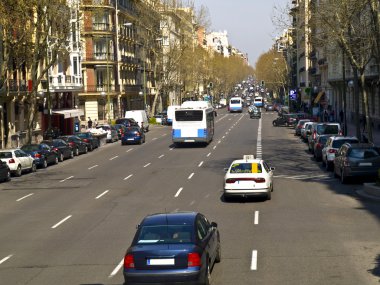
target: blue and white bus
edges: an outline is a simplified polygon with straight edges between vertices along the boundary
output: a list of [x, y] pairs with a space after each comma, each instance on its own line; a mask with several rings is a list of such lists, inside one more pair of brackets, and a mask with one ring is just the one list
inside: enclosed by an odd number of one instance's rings
[[229, 109], [230, 113], [235, 112], [240, 112], [240, 114], [243, 110], [243, 102], [242, 98], [238, 97], [232, 97], [229, 102]]
[[264, 101], [262, 97], [255, 97], [254, 100], [254, 105], [259, 108], [262, 108], [264, 104]]
[[172, 128], [172, 139], [173, 143], [177, 144], [192, 143], [209, 143], [212, 141], [214, 134], [214, 120], [215, 112], [210, 103], [205, 101], [187, 101], [182, 104], [180, 108], [175, 110], [175, 114], [173, 119]]

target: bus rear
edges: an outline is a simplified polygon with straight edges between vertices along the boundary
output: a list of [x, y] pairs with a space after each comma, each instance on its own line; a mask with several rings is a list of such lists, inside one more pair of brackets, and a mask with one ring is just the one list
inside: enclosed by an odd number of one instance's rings
[[229, 110], [231, 113], [234, 112], [240, 112], [240, 114], [243, 110], [243, 100], [241, 98], [237, 97], [234, 97], [230, 99], [229, 106]]

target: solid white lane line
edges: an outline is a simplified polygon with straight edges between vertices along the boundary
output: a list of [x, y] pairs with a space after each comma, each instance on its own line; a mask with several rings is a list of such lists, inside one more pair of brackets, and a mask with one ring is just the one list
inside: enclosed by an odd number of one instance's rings
[[257, 250], [253, 250], [252, 253], [251, 266], [251, 270], [257, 270]]
[[207, 154], [207, 156], [208, 158], [211, 154], [211, 152]]
[[163, 153], [162, 155], [161, 155], [158, 157], [159, 159], [165, 156], [164, 155]]
[[98, 167], [98, 165], [95, 165], [88, 168], [88, 170], [90, 170], [94, 168]]
[[120, 156], [115, 156], [111, 158], [108, 160], [113, 160], [119, 157]]
[[258, 225], [259, 221], [259, 211], [255, 211], [254, 222], [255, 225]]
[[195, 204], [195, 203], [194, 199], [189, 205], [191, 206]]
[[127, 153], [133, 150], [133, 148], [130, 149], [126, 151]]
[[152, 141], [155, 140], [157, 140], [157, 138], [153, 138]]
[[34, 193], [30, 193], [32, 194], [29, 194], [20, 198], [16, 200], [18, 202], [24, 199], [33, 195], [34, 195]]
[[74, 177], [75, 176], [71, 176], [69, 177], [64, 179], [60, 181], [60, 183], [64, 182]]
[[178, 197], [183, 189], [183, 187], [179, 188], [179, 190], [177, 192], [174, 197]]
[[188, 178], [189, 180], [193, 177], [195, 173], [191, 173]]
[[202, 166], [204, 162], [202, 161], [201, 161], [198, 166], [199, 167], [201, 167]]
[[214, 146], [213, 149], [215, 150], [217, 146]]
[[124, 259], [121, 260], [121, 261], [111, 273], [109, 276], [109, 278], [111, 278], [116, 275], [123, 265], [124, 263]]
[[133, 176], [133, 174], [130, 174], [130, 175], [124, 178], [124, 180], [127, 180]]
[[0, 260], [0, 264], [4, 263], [6, 261], [12, 257], [14, 255], [10, 255]]
[[55, 229], [56, 228], [63, 223], [72, 217], [72, 215], [70, 215], [68, 216], [50, 228]]
[[101, 194], [96, 197], [95, 199], [99, 199], [100, 198], [109, 192], [109, 190], [104, 191], [102, 194]]
[[170, 148], [169, 151], [171, 151], [175, 148]]
[[151, 165], [151, 163], [147, 163], [149, 164], [144, 165], [144, 168], [149, 167], [147, 166]]

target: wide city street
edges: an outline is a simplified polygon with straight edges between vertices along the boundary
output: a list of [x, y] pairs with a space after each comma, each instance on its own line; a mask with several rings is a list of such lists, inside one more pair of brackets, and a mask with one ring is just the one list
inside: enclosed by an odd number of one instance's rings
[[[119, 143], [109, 144], [96, 150], [90, 155], [83, 155], [48, 168], [0, 184], [0, 285], [100, 285], [123, 284], [123, 257], [132, 240], [138, 224], [147, 214], [180, 211], [198, 211], [217, 223], [221, 235], [222, 259], [212, 270], [212, 284], [222, 285], [243, 284], [283, 285], [312, 284], [344, 285], [380, 284], [380, 203], [360, 198], [354, 191], [362, 186], [359, 182], [343, 185], [311, 157], [306, 147], [290, 128], [274, 128], [271, 121], [277, 117], [277, 113], [263, 112], [262, 119], [250, 119], [246, 111], [241, 114], [229, 114], [226, 109], [220, 109], [216, 118], [214, 140], [207, 146], [173, 147], [170, 126], [152, 126], [143, 145], [123, 146]], [[244, 154], [253, 154], [262, 158], [275, 168], [274, 191], [270, 202], [263, 198], [235, 199], [227, 203], [223, 199], [224, 168], [229, 166], [232, 160], [242, 158]]]

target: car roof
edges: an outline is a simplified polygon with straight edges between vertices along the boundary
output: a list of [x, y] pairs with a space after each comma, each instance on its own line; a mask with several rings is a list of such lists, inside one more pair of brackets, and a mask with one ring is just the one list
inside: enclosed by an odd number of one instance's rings
[[198, 214], [197, 212], [173, 212], [171, 213], [159, 213], [146, 216], [141, 224], [145, 226], [161, 224], [164, 225], [169, 224], [167, 225], [179, 224], [183, 225], [184, 224], [193, 224], [193, 223], [195, 219]]
[[1, 149], [0, 152], [9, 152], [19, 150], [21, 149]]
[[345, 145], [347, 145], [351, 147], [352, 148], [376, 148], [376, 146], [374, 144], [370, 143], [345, 143]]
[[230, 164], [233, 165], [231, 164], [242, 163], [259, 163], [263, 160], [259, 159], [240, 159], [239, 160], [235, 160]]
[[337, 140], [350, 139], [354, 139], [358, 140], [359, 139], [355, 136], [331, 136], [332, 141], [333, 140]]

